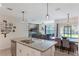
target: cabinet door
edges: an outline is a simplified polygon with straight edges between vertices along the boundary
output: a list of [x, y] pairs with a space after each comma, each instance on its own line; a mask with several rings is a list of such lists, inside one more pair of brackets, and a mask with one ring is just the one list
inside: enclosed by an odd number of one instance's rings
[[22, 46], [21, 45], [17, 43], [16, 54], [18, 56], [22, 56]]
[[38, 51], [27, 46], [17, 43], [17, 56], [40, 56], [41, 55], [40, 51]]
[[54, 46], [50, 48], [46, 51], [41, 53], [42, 56], [54, 56], [55, 48]]
[[28, 56], [29, 55], [29, 51], [27, 47], [28, 46], [25, 46], [21, 44], [17, 43], [17, 49], [16, 53], [17, 51], [17, 56]]

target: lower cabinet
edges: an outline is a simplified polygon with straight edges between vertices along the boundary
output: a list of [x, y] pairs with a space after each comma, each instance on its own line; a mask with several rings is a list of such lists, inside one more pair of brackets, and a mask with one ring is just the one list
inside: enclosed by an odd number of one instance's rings
[[16, 50], [16, 55], [19, 56], [49, 56], [54, 55], [54, 50], [52, 50], [52, 48], [54, 49], [54, 47], [53, 47], [44, 52], [41, 52], [37, 50], [24, 45], [23, 45], [19, 43], [15, 44], [17, 45]]
[[16, 52], [17, 54], [15, 55], [20, 56], [40, 56], [41, 55], [40, 51], [38, 51], [27, 46], [17, 43], [17, 47]]

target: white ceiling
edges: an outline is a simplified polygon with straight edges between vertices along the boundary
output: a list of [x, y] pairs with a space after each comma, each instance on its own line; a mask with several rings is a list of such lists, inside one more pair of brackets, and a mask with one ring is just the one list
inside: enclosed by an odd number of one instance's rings
[[[21, 11], [24, 10], [25, 12], [25, 19], [28, 18], [26, 19], [40, 20], [44, 19], [45, 21], [46, 17], [46, 13], [47, 9], [45, 8], [47, 8], [46, 3], [2, 3], [3, 8], [2, 6], [0, 9], [0, 14], [13, 16], [17, 17], [22, 18], [22, 15]], [[67, 18], [67, 13], [70, 13], [70, 17], [79, 16], [79, 4], [77, 3], [69, 3], [71, 4], [65, 3], [49, 3], [48, 7], [49, 5], [49, 16], [50, 14], [49, 19], [53, 20], [51, 19], [56, 19]], [[5, 8], [11, 8], [14, 10], [10, 11]], [[59, 10], [55, 10], [58, 8]], [[61, 9], [59, 9], [59, 8], [60, 8]]]

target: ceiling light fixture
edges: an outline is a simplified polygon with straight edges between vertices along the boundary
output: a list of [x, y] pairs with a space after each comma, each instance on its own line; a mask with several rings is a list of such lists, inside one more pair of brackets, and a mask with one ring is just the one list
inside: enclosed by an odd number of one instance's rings
[[22, 11], [23, 18], [22, 21], [24, 21], [24, 11]]
[[62, 9], [60, 8], [56, 8], [55, 11], [60, 11]]
[[69, 18], [70, 14], [68, 12], [67, 17], [68, 15], [67, 25], [69, 25]]
[[46, 14], [47, 20], [49, 19], [48, 8], [48, 2], [47, 4], [47, 16]]
[[54, 20], [50, 20], [49, 22], [49, 15], [50, 17], [49, 12], [49, 6], [47, 2], [47, 15], [46, 13], [47, 22], [45, 19], [45, 23], [48, 24], [56, 22]]

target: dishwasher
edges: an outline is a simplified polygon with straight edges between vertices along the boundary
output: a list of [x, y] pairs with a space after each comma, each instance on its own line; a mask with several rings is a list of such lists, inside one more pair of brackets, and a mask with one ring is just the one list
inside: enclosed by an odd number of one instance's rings
[[11, 40], [11, 54], [12, 56], [16, 56], [16, 41]]

